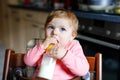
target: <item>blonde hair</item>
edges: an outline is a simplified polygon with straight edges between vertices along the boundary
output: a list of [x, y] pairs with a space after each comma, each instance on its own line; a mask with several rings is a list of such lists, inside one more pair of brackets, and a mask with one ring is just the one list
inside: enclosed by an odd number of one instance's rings
[[60, 9], [56, 9], [58, 10], [54, 10], [48, 15], [45, 25], [45, 29], [49, 23], [50, 22], [54, 19], [52, 18], [67, 18], [70, 22], [72, 28], [75, 33], [77, 34], [78, 26], [78, 20], [75, 14], [72, 12], [68, 10]]

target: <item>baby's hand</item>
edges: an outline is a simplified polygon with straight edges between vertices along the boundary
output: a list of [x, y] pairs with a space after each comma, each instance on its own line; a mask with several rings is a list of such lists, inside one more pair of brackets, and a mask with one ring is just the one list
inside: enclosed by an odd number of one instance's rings
[[61, 59], [65, 56], [67, 50], [66, 50], [62, 47], [57, 46], [53, 46], [49, 51], [47, 54], [52, 57], [54, 58]]

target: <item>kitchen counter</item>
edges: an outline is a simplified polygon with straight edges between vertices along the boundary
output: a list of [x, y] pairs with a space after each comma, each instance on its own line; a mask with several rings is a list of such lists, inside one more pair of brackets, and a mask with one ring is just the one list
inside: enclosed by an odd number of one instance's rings
[[24, 9], [29, 10], [40, 11], [49, 12], [53, 10], [54, 9], [48, 8], [42, 8], [34, 6], [30, 6], [20, 5], [8, 5], [9, 7], [14, 8]]
[[[72, 11], [79, 17], [93, 19], [106, 21], [115, 22], [119, 23], [120, 21], [120, 15], [119, 14], [107, 13], [101, 13], [89, 11], [73, 10], [70, 11]], [[53, 10], [53, 8], [42, 8], [34, 6], [30, 6], [20, 5], [9, 5], [9, 7], [16, 8], [24, 9], [38, 11], [49, 12]]]

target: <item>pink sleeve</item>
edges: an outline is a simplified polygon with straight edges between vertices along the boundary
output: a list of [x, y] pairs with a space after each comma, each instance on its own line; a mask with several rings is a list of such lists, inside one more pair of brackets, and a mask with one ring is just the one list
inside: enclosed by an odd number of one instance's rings
[[25, 53], [24, 60], [25, 64], [29, 65], [30, 66], [36, 66], [37, 62], [40, 58], [42, 54], [43, 54], [45, 50], [42, 48], [40, 44], [37, 44], [36, 46], [28, 51], [26, 55]]
[[67, 51], [66, 55], [62, 60], [64, 64], [68, 67], [71, 72], [77, 75], [82, 76], [86, 74], [89, 70], [89, 65], [86, 58], [84, 54], [81, 46], [78, 41], [74, 41], [73, 43], [69, 45], [70, 51], [68, 48], [68, 53]]

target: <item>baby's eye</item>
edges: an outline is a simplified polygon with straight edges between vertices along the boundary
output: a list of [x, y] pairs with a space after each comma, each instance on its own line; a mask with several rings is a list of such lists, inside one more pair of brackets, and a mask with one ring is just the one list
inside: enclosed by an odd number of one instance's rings
[[66, 31], [66, 29], [65, 28], [61, 28], [61, 31]]
[[48, 26], [48, 29], [54, 29], [54, 27], [52, 26]]

